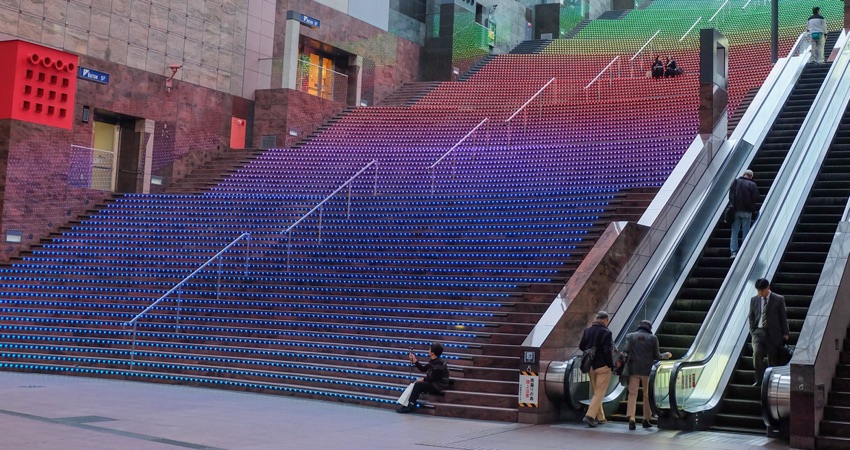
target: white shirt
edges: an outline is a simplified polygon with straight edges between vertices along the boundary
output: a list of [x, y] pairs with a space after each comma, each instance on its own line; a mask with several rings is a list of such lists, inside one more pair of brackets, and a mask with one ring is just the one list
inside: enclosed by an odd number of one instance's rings
[[807, 26], [807, 30], [810, 32], [820, 32], [826, 34], [827, 32], [827, 28], [825, 19], [819, 15], [813, 15], [808, 19]]

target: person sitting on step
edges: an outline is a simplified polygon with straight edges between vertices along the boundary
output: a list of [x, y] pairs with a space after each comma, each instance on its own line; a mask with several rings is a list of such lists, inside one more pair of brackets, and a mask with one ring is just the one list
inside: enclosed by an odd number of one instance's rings
[[414, 384], [413, 389], [407, 404], [401, 407], [398, 411], [400, 413], [409, 413], [415, 411], [417, 404], [417, 400], [422, 393], [431, 394], [441, 394], [450, 386], [450, 378], [448, 368], [445, 362], [441, 357], [443, 350], [443, 346], [438, 343], [433, 343], [430, 348], [429, 353], [430, 361], [425, 364], [420, 363], [412, 352], [408, 354], [410, 361], [420, 372], [426, 372], [425, 376], [417, 380]]

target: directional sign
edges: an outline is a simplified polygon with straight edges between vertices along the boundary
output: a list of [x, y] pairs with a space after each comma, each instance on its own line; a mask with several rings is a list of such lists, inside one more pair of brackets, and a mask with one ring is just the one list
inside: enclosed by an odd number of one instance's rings
[[290, 9], [287, 13], [287, 19], [297, 20], [302, 24], [311, 28], [320, 28], [320, 20], [297, 12]]
[[299, 14], [299, 21], [303, 24], [311, 28], [319, 28], [320, 26], [320, 20], [301, 14]]
[[80, 66], [78, 73], [78, 78], [79, 78], [104, 84], [109, 84], [109, 75], [108, 73], [96, 71], [91, 69]]

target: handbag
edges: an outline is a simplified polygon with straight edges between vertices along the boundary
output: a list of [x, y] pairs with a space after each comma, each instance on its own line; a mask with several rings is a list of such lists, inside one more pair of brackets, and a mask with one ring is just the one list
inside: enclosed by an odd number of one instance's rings
[[[728, 224], [732, 224], [734, 222], [736, 210], [735, 211], [734, 201], [730, 201], [724, 210], [723, 215], [723, 219], [724, 223]], [[734, 191], [732, 198], [737, 202], [738, 194], [738, 190], [739, 186], [738, 184], [738, 180], [734, 180], [730, 189]]]
[[629, 377], [628, 363], [629, 361], [629, 356], [628, 352], [620, 352], [617, 357], [614, 367], [612, 371], [614, 375]]
[[823, 33], [821, 32], [811, 32], [811, 38], [814, 40], [818, 40], [822, 39], [823, 35]]
[[779, 350], [779, 365], [787, 365], [792, 359], [795, 348], [795, 346], [787, 344], [783, 344]]
[[723, 212], [723, 219], [724, 223], [729, 224], [730, 224], [735, 221], [734, 220], [735, 214], [736, 213], [733, 203], [729, 202]]
[[580, 364], [580, 368], [581, 372], [587, 374], [592, 370], [592, 366], [593, 360], [595, 356], [596, 347], [594, 346], [584, 351], [581, 358]]
[[404, 406], [408, 406], [409, 402], [409, 399], [412, 393], [414, 385], [414, 383], [410, 383], [407, 387], [403, 392], [397, 401], [397, 403], [398, 403]]

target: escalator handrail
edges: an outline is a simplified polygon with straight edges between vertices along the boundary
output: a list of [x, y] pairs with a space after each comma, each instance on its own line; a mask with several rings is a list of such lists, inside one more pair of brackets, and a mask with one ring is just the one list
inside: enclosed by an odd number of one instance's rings
[[[636, 305], [628, 322], [632, 325], [621, 328], [618, 341], [636, 326], [636, 320], [663, 318], [669, 306], [675, 299], [675, 294], [681, 287], [685, 276], [696, 261], [695, 256], [685, 264], [672, 260], [674, 253], [696, 255], [713, 232], [718, 219], [726, 203], [725, 196], [728, 186], [749, 163], [755, 155], [753, 148], [747, 148], [741, 144], [758, 146], [763, 140], [769, 128], [767, 124], [772, 123], [790, 92], [789, 85], [793, 85], [802, 70], [802, 66], [789, 63], [790, 56], [797, 54], [807, 43], [800, 34], [788, 57], [780, 60], [768, 76], [741, 121], [732, 134], [731, 141], [734, 148], [726, 155], [718, 155], [718, 164], [723, 164], [703, 191], [703, 195], [687, 203], [697, 202], [697, 206], [684, 205], [677, 221], [684, 219], [688, 228], [703, 226], [695, 234], [691, 232], [681, 232], [673, 238], [678, 240], [664, 258], [659, 270], [651, 271], [651, 279], [642, 290], [640, 299]], [[649, 296], [662, 298], [666, 298], [665, 304], [657, 311], [653, 311], [655, 317], [644, 317], [634, 318], [637, 311], [644, 309]], [[664, 266], [673, 264], [676, 272], [682, 274], [677, 282], [667, 288], [657, 286]], [[657, 415], [661, 408], [655, 404], [656, 396], [650, 395], [650, 404]], [[653, 370], [650, 376], [650, 392], [656, 390], [654, 380], [657, 371]], [[683, 249], [683, 241], [691, 241], [691, 247]]]
[[[786, 86], [794, 83], [802, 68], [788, 68], [787, 57], [778, 62], [765, 81], [766, 89], [760, 89], [732, 136], [734, 143], [727, 143], [710, 164], [721, 165], [713, 179], [704, 181], [695, 191], [701, 193], [692, 195], [691, 205], [684, 205], [660, 246], [667, 249], [656, 253], [651, 258], [662, 262], [655, 267], [671, 264], [676, 267], [675, 272], [683, 270], [677, 261], [671, 262], [674, 254], [693, 253], [690, 249], [681, 249], [683, 243], [703, 240], [713, 232], [713, 228], [725, 204], [725, 200], [714, 205], [705, 205], [712, 197], [711, 193], [726, 192], [728, 184], [738, 175], [754, 156], [755, 152], [741, 143], [758, 145], [763, 139], [769, 128], [764, 125], [772, 122], [790, 91]], [[642, 309], [647, 308], [648, 298], [657, 296], [659, 280], [663, 270], [652, 270], [648, 265], [631, 290], [640, 297], [633, 301], [635, 305], [627, 317], [616, 313], [609, 327], [615, 337], [615, 343], [622, 344], [626, 334], [632, 331], [640, 320], [649, 319], [655, 322], [667, 312], [663, 306], [651, 316], [640, 316]], [[581, 399], [573, 399], [571, 393], [574, 389], [569, 385], [576, 379], [571, 369], [566, 375], [563, 393], [566, 403], [575, 408], [582, 408]], [[699, 236], [693, 238], [682, 231], [693, 227], [692, 222], [705, 224], [705, 229], [699, 232]], [[624, 389], [619, 383], [613, 383], [614, 389], [605, 399], [618, 399]], [[788, 55], [794, 55], [806, 43], [801, 33]], [[566, 362], [568, 368], [577, 367], [575, 356]], [[712, 143], [704, 143], [697, 154], [704, 152], [706, 146]], [[654, 404], [655, 397], [651, 396], [650, 405]], [[659, 296], [669, 296], [667, 292], [662, 292]], [[650, 390], [654, 389], [654, 383], [650, 382]], [[658, 412], [658, 408], [654, 405], [652, 410]], [[672, 231], [678, 226], [680, 231]], [[776, 82], [782, 79], [785, 84]], [[671, 304], [673, 298], [666, 301]]]
[[[677, 361], [670, 372], [669, 385], [670, 409], [678, 414], [691, 413], [711, 409], [716, 405], [737, 362], [748, 333], [747, 327], [734, 329], [734, 319], [741, 321], [746, 319], [748, 305], [740, 306], [741, 301], [750, 297], [747, 293], [752, 291], [751, 281], [774, 272], [790, 237], [817, 173], [814, 169], [820, 166], [845, 109], [850, 91], [850, 76], [841, 76], [850, 66], [850, 46], [845, 45], [833, 64], [819, 92], [814, 101], [763, 205], [762, 216], [747, 236], [747, 241], [756, 241], [759, 245], [750, 245], [736, 260], [716, 298], [715, 304], [731, 305], [722, 316], [715, 307], [710, 310], [691, 349], [699, 346], [704, 335], [709, 334], [703, 340], [708, 339], [708, 350], [703, 358]], [[704, 403], [697, 405], [679, 406], [676, 391], [676, 382], [681, 371], [688, 368], [708, 365], [724, 349], [730, 357], [723, 369], [721, 380], [714, 386], [708, 386], [708, 391], [714, 390]], [[738, 336], [733, 347], [719, 348], [723, 335]], [[719, 329], [712, 333], [709, 324], [713, 321], [719, 321]], [[789, 214], [791, 220], [777, 220], [780, 214]], [[775, 248], [767, 244], [777, 239]], [[836, 102], [842, 102], [841, 108], [834, 108]], [[837, 121], [835, 111], [839, 111]], [[760, 270], [756, 268], [760, 265], [764, 267]], [[697, 383], [703, 379], [699, 376]]]
[[[713, 232], [713, 228], [725, 204], [725, 199], [713, 205], [712, 195], [725, 194], [728, 186], [754, 156], [754, 152], [740, 146], [745, 137], [756, 143], [760, 143], [767, 131], [763, 124], [772, 122], [790, 91], [775, 81], [790, 78], [787, 82], [793, 84], [802, 69], [797, 67], [788, 68], [787, 58], [780, 61], [765, 81], [766, 90], [760, 90], [747, 113], [731, 137], [739, 138], [730, 152], [716, 162], [723, 165], [697, 200], [697, 204], [690, 209], [683, 208], [678, 219], [690, 224], [685, 228], [692, 228], [694, 223], [704, 223], [705, 228], [697, 231], [702, 238], [691, 239], [692, 233], [686, 240], [684, 231], [674, 236], [675, 242], [671, 245], [662, 259], [662, 265], [669, 264], [674, 253], [682, 254], [683, 241], [696, 245], [693, 241], [703, 242]], [[670, 296], [679, 290], [674, 288], [669, 292], [657, 293], [657, 286], [663, 270], [644, 270], [651, 275], [636, 304], [627, 318], [621, 323], [616, 323], [621, 315], [615, 315], [611, 325], [611, 330], [615, 335], [615, 343], [622, 344], [626, 334], [634, 330], [640, 320], [662, 318], [666, 311], [666, 307], [662, 306], [655, 312], [655, 317], [649, 317], [645, 315], [649, 297]], [[808, 49], [801, 33], [788, 55], [795, 55], [801, 48]], [[617, 400], [624, 389], [620, 384], [614, 384], [614, 390], [605, 399]], [[681, 265], [675, 262], [676, 272], [683, 272]], [[654, 405], [655, 397], [651, 396], [650, 404]], [[650, 389], [654, 390], [654, 383], [650, 382]], [[653, 406], [653, 411], [659, 412], [657, 406]], [[674, 298], [669, 298], [666, 302], [671, 303]], [[654, 379], [655, 370], [650, 379]], [[784, 100], [777, 103], [777, 98]]]

